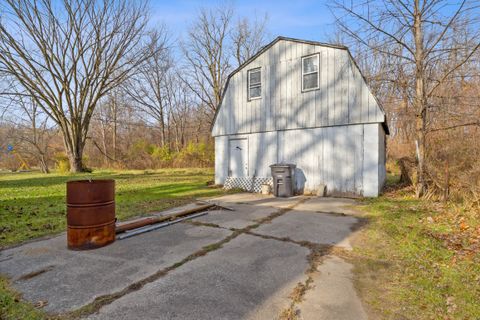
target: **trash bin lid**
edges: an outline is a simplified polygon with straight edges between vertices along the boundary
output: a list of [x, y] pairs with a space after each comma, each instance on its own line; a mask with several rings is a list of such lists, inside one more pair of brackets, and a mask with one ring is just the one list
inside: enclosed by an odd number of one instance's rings
[[270, 165], [270, 168], [283, 168], [281, 167], [286, 168], [295, 168], [296, 166], [296, 164], [282, 163], [276, 163], [278, 164], [274, 164]]

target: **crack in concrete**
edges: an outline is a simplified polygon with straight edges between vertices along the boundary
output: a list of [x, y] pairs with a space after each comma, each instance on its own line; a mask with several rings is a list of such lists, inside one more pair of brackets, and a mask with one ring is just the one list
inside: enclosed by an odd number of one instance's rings
[[103, 307], [128, 294], [139, 290], [147, 284], [152, 282], [166, 275], [171, 271], [199, 257], [204, 256], [209, 252], [221, 248], [223, 244], [229, 242], [241, 234], [235, 232], [218, 242], [205, 246], [202, 249], [191, 254], [185, 258], [141, 280], [130, 285], [124, 289], [115, 293], [98, 297], [91, 303], [76, 310], [63, 314], [69, 319], [75, 319], [92, 314], [98, 311]]
[[[320, 244], [307, 241], [297, 241], [287, 237], [278, 237], [260, 234], [250, 231], [246, 231], [247, 234], [265, 239], [269, 239], [296, 244], [309, 249], [311, 253], [306, 257], [310, 267], [305, 272], [307, 279], [303, 283], [299, 282], [290, 295], [291, 302], [289, 306], [280, 312], [279, 319], [282, 320], [295, 320], [300, 319], [300, 309], [298, 309], [297, 305], [304, 300], [304, 297], [307, 292], [315, 287], [313, 276], [315, 273], [319, 273], [318, 268], [323, 262], [325, 258], [329, 255], [345, 258], [349, 256], [348, 251], [335, 245], [325, 244]], [[358, 219], [358, 221], [351, 228], [352, 232], [357, 231], [368, 222], [364, 219]], [[345, 213], [334, 213], [339, 216], [347, 216]], [[328, 212], [320, 212], [324, 214]]]
[[44, 273], [49, 271], [53, 270], [54, 266], [52, 265], [51, 265], [36, 271], [31, 272], [27, 274], [21, 276], [17, 279], [14, 281], [23, 281], [31, 279]]
[[[310, 250], [310, 254], [306, 257], [310, 267], [305, 271], [307, 278], [303, 283], [299, 282], [288, 297], [291, 299], [289, 306], [281, 311], [279, 317], [280, 320], [293, 320], [300, 319], [300, 311], [296, 305], [303, 301], [307, 291], [314, 288], [314, 283], [313, 274], [319, 272], [317, 268], [323, 262], [324, 258], [330, 254], [338, 256], [345, 256], [345, 250], [334, 245], [326, 244], [320, 244], [307, 241], [297, 241], [287, 237], [278, 237], [256, 233], [250, 230], [257, 228], [262, 224], [271, 222], [274, 218], [278, 217], [291, 210], [302, 202], [298, 202], [288, 210], [281, 212], [281, 210], [263, 219], [261, 219], [256, 223], [242, 229], [228, 228], [232, 231], [241, 231], [241, 234], [247, 234], [256, 237], [295, 244], [306, 248]], [[194, 225], [218, 228], [227, 229], [216, 224], [210, 223], [206, 223], [195, 221], [184, 221]], [[357, 230], [366, 223], [361, 219], [350, 229], [353, 231]], [[319, 213], [333, 214], [339, 216], [348, 216], [344, 213], [326, 212], [316, 211]], [[308, 199], [303, 199], [300, 201], [304, 202]]]
[[[294, 241], [288, 238], [276, 238], [280, 241], [287, 241], [301, 245], [310, 249], [310, 253], [307, 258], [310, 267], [305, 272], [307, 278], [304, 283], [300, 282], [297, 285], [293, 290], [289, 297], [291, 301], [290, 305], [281, 312], [279, 316], [279, 320], [296, 320], [301, 319], [300, 310], [297, 305], [302, 302], [307, 291], [313, 289], [315, 286], [313, 277], [315, 273], [319, 273], [318, 268], [324, 261], [327, 256], [336, 256], [342, 258], [348, 259], [350, 253], [346, 249], [333, 245], [322, 245], [306, 241], [302, 242]], [[356, 228], [352, 228], [352, 232], [359, 229], [364, 224], [362, 224]], [[271, 239], [276, 237], [267, 237]]]
[[318, 273], [318, 267], [323, 261], [326, 256], [330, 254], [333, 247], [333, 245], [320, 245], [316, 244], [314, 247], [310, 248], [310, 254], [306, 257], [309, 264], [309, 268], [304, 272], [307, 276], [305, 282], [298, 282], [296, 287], [292, 291], [289, 297], [291, 300], [289, 306], [281, 311], [278, 318], [281, 320], [295, 320], [300, 319], [300, 309], [296, 306], [303, 301], [307, 291], [314, 288], [314, 281], [313, 277], [314, 273]]
[[300, 310], [295, 306], [299, 303], [302, 302], [307, 291], [313, 288], [313, 278], [309, 275], [304, 283], [300, 282], [297, 285], [293, 290], [289, 297], [292, 300], [288, 308], [283, 309], [280, 313], [279, 320], [292, 320], [299, 319], [300, 314]]
[[[263, 224], [271, 222], [274, 218], [278, 217], [291, 210], [292, 208], [284, 212], [279, 211], [243, 229], [227, 228], [221, 226], [217, 224], [194, 221], [186, 221], [186, 223], [190, 223], [195, 225], [225, 229], [233, 231], [242, 231], [242, 233], [257, 237], [278, 241], [287, 242], [301, 246], [310, 250], [310, 254], [306, 257], [310, 267], [305, 271], [307, 278], [304, 282], [299, 282], [288, 297], [291, 299], [289, 306], [281, 311], [279, 317], [280, 320], [296, 320], [301, 318], [300, 313], [300, 309], [296, 306], [303, 301], [307, 291], [315, 288], [314, 283], [313, 274], [319, 273], [318, 268], [323, 262], [324, 258], [329, 255], [337, 256], [348, 259], [349, 255], [348, 251], [335, 245], [325, 244], [320, 244], [307, 241], [297, 241], [287, 237], [279, 237], [261, 234], [250, 231]], [[356, 216], [357, 222], [349, 228], [353, 232], [358, 230], [368, 223], [368, 220]], [[342, 212], [322, 211], [315, 211], [319, 213], [334, 215], [339, 217], [352, 216]], [[300, 200], [304, 203], [308, 198]], [[296, 206], [302, 202], [298, 202], [292, 207]]]
[[220, 249], [225, 244], [243, 234], [249, 234], [250, 230], [257, 228], [262, 224], [267, 223], [280, 216], [294, 209], [295, 207], [308, 200], [308, 198], [304, 198], [287, 207], [282, 208], [266, 217], [253, 224], [241, 229], [227, 229], [214, 224], [190, 221], [185, 221], [182, 223], [189, 223], [193, 225], [213, 227], [231, 230], [232, 234], [218, 242], [205, 246], [200, 250], [191, 254], [180, 261], [175, 263], [170, 266], [158, 271], [147, 277], [130, 285], [122, 290], [111, 294], [96, 297], [94, 301], [78, 309], [58, 315], [63, 319], [76, 319], [87, 316], [99, 311], [103, 307], [126, 295], [139, 290], [147, 284], [157, 280], [163, 277], [173, 270], [199, 257], [204, 256], [210, 252]]
[[[227, 228], [222, 227], [216, 224], [188, 221], [186, 221], [196, 225], [226, 229], [233, 231], [242, 231], [242, 233], [261, 238], [291, 243], [310, 249], [310, 254], [306, 257], [310, 267], [305, 271], [307, 278], [304, 282], [299, 282], [292, 291], [289, 297], [291, 300], [289, 306], [281, 311], [279, 317], [280, 320], [296, 320], [301, 318], [300, 309], [296, 306], [303, 301], [307, 291], [315, 288], [313, 274], [319, 273], [318, 268], [323, 262], [326, 256], [331, 255], [343, 258], [348, 260], [351, 254], [345, 249], [335, 245], [325, 244], [320, 244], [307, 241], [297, 241], [287, 237], [279, 237], [261, 234], [250, 231], [263, 224], [271, 222], [274, 218], [278, 217], [291, 210], [300, 203], [305, 202], [309, 198], [305, 198], [288, 210], [284, 212], [280, 210], [273, 214], [243, 229]], [[349, 228], [353, 232], [357, 231], [368, 223], [367, 219], [356, 216], [357, 222]], [[340, 217], [353, 216], [342, 212], [324, 211], [315, 211], [318, 213], [328, 214]]]
[[307, 291], [314, 288], [314, 283], [313, 274], [318, 272], [317, 268], [323, 261], [326, 256], [333, 253], [335, 249], [339, 249], [335, 245], [314, 243], [307, 241], [297, 241], [284, 236], [283, 238], [255, 233], [249, 231], [247, 234], [265, 239], [270, 239], [278, 241], [287, 242], [301, 246], [309, 249], [310, 253], [307, 257], [309, 267], [305, 272], [307, 279], [303, 282], [298, 283], [289, 296], [291, 300], [289, 306], [281, 311], [279, 317], [280, 320], [295, 320], [300, 318], [300, 310], [295, 306], [299, 303], [302, 302]]
[[[203, 222], [190, 220], [186, 220], [181, 222], [181, 223], [186, 224], [188, 224], [196, 226], [200, 226], [216, 228], [221, 229], [235, 231], [230, 228], [226, 228], [219, 225], [218, 224], [210, 223]], [[237, 230], [236, 228], [235, 230]]]

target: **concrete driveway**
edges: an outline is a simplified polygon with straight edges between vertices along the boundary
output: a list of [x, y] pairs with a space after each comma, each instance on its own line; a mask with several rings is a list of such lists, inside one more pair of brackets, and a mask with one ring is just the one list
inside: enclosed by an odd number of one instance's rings
[[360, 223], [352, 206], [353, 200], [333, 198], [299, 197], [281, 199], [254, 194], [234, 194], [213, 200], [236, 211], [216, 210], [196, 219], [119, 241], [109, 246], [91, 251], [76, 252], [66, 250], [65, 235], [20, 246], [0, 252], [0, 273], [10, 278], [14, 287], [22, 293], [24, 298], [34, 303], [41, 301], [46, 304], [44, 308], [48, 313], [73, 315], [88, 319], [283, 319], [367, 319], [366, 315], [352, 284], [352, 266], [335, 253], [350, 249], [349, 237]]

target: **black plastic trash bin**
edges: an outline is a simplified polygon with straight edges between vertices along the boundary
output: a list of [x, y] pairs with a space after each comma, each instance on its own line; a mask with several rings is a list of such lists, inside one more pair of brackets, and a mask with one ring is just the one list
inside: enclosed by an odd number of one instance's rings
[[273, 192], [276, 197], [289, 197], [294, 196], [295, 190], [295, 177], [294, 173], [296, 166], [295, 164], [285, 164], [282, 163], [270, 165], [272, 177], [273, 177]]

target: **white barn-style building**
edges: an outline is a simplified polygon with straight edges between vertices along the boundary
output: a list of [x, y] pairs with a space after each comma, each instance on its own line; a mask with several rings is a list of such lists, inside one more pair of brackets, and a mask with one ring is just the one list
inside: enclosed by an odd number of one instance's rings
[[367, 86], [366, 82], [347, 47], [282, 37], [278, 37], [229, 75], [221, 103], [217, 109], [211, 134], [215, 139], [215, 183], [244, 186], [260, 184], [271, 178], [270, 165], [276, 163], [296, 163], [297, 192], [314, 193], [325, 186], [328, 195], [358, 195], [370, 197], [378, 196], [384, 184], [386, 176], [385, 161], [386, 142], [385, 137], [388, 132], [385, 113]]

